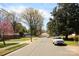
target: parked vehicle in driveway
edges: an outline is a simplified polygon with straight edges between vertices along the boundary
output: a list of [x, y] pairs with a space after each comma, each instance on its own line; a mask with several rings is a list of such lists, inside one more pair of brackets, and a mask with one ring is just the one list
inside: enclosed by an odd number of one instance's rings
[[53, 40], [53, 44], [56, 44], [54, 45], [59, 44], [64, 44], [64, 40], [60, 38], [53, 38], [55, 39], [51, 39]]

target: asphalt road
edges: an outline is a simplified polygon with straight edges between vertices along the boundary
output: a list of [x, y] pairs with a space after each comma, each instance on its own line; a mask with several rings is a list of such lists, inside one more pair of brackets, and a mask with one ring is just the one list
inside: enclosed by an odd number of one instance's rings
[[11, 53], [6, 55], [7, 56], [76, 56], [79, 55], [69, 50], [67, 46], [57, 46], [53, 45], [51, 38], [52, 40], [52, 38], [43, 37], [41, 38], [37, 39], [39, 40], [34, 41], [30, 44], [26, 46]]

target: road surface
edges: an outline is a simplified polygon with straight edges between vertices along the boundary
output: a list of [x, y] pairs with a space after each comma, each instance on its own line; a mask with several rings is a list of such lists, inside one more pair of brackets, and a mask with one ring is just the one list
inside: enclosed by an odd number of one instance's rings
[[74, 51], [69, 50], [67, 46], [57, 46], [53, 45], [52, 40], [51, 39], [53, 38], [49, 38], [44, 37], [40, 38], [35, 41], [34, 41], [30, 44], [26, 46], [11, 53], [6, 55], [7, 56], [75, 56], [79, 55], [79, 54], [72, 52]]

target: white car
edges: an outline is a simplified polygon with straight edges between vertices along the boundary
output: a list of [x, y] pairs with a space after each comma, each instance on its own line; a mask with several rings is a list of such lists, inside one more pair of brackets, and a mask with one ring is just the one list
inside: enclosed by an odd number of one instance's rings
[[56, 44], [54, 45], [59, 44], [64, 44], [64, 40], [62, 39], [56, 38], [54, 39], [53, 40], [53, 44]]

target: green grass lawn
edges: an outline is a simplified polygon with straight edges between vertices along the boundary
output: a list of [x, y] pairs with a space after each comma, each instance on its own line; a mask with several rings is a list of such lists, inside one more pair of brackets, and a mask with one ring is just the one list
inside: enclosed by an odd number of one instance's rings
[[22, 38], [18, 40], [22, 41], [31, 40], [29, 39], [31, 38]]
[[17, 44], [9, 48], [5, 49], [1, 49], [0, 52], [0, 56], [3, 56], [14, 51], [27, 45], [28, 44], [23, 43], [25, 44]]
[[26, 41], [31, 39], [29, 38], [27, 38], [23, 37], [25, 38], [15, 39], [10, 39], [5, 42], [21, 42]]
[[30, 38], [21, 38], [19, 39], [10, 39], [5, 41], [6, 45], [5, 46], [1, 40], [0, 43], [0, 55], [5, 55], [9, 53], [18, 49], [26, 45], [29, 45], [26, 43], [18, 44], [25, 41], [30, 40]]
[[[74, 45], [72, 46], [77, 45], [78, 45], [78, 42], [70, 41], [68, 41], [70, 40], [64, 42], [68, 45]], [[79, 35], [77, 35], [74, 37], [71, 35], [68, 36], [69, 39], [71, 38], [75, 39], [74, 38], [79, 40]], [[63, 39], [65, 36], [59, 36]]]
[[17, 44], [21, 42], [23, 42], [31, 39], [29, 38], [22, 38], [18, 39], [10, 39], [5, 41], [6, 45], [4, 47], [3, 41], [0, 41], [0, 48], [2, 48], [13, 45]]
[[70, 41], [65, 41], [65, 44], [69, 45], [73, 45], [73, 46], [78, 44], [76, 43], [78, 42]]
[[6, 45], [5, 45], [2, 43], [0, 43], [0, 48], [2, 48], [13, 45], [17, 44], [19, 43], [6, 43]]

